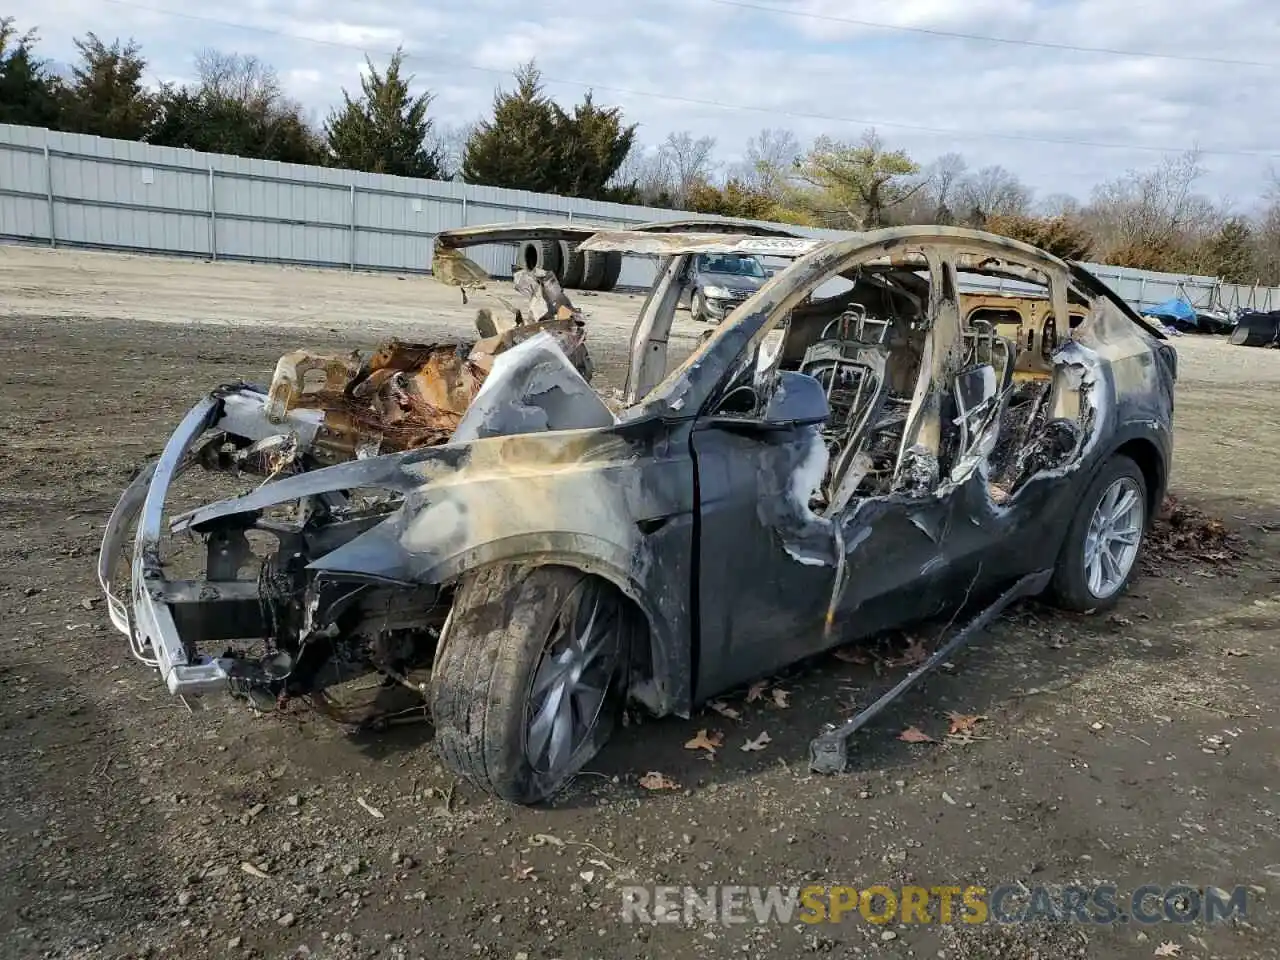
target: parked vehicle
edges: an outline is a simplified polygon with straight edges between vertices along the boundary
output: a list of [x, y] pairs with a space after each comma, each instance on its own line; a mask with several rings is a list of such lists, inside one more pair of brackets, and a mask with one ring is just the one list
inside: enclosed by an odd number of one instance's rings
[[720, 322], [739, 304], [750, 298], [767, 281], [768, 275], [759, 258], [740, 254], [704, 254], [689, 257], [683, 280], [682, 303], [689, 307], [694, 320], [702, 322]]
[[[108, 525], [98, 566], [113, 622], [177, 695], [229, 687], [268, 704], [300, 696], [343, 722], [371, 722], [429, 708], [444, 764], [503, 798], [537, 803], [564, 785], [605, 743], [624, 703], [685, 717], [704, 700], [835, 646], [948, 612], [1037, 574], [1053, 602], [1075, 611], [1106, 611], [1126, 589], [1169, 474], [1176, 354], [1163, 336], [1088, 272], [1024, 243], [976, 231], [942, 227], [894, 227], [835, 242], [755, 234], [729, 225], [584, 234], [578, 226], [517, 224], [445, 232], [437, 239], [436, 277], [472, 290], [485, 274], [461, 252], [469, 245], [516, 239], [573, 240], [582, 252], [657, 256], [657, 280], [637, 317], [622, 402], [614, 409], [590, 388], [582, 361], [589, 330], [551, 276], [538, 270], [516, 277], [529, 302], [517, 322], [483, 313], [486, 337], [476, 344], [394, 345], [365, 359], [287, 356], [270, 387], [224, 384], [198, 400], [155, 461], [127, 488]], [[732, 310], [679, 366], [668, 365], [668, 336], [691, 262], [702, 256], [784, 257], [793, 261]], [[162, 558], [165, 501], [175, 475], [194, 465], [256, 477], [252, 491], [176, 513], [167, 530], [206, 543], [203, 574], [180, 580]], [[1038, 289], [1039, 308], [1017, 313], [1017, 334], [960, 292], [971, 279], [1006, 278]], [[344, 685], [371, 674], [378, 680], [360, 704], [342, 698]], [[126, 579], [115, 576], [131, 530], [136, 535]], [[836, 278], [844, 290], [826, 298], [812, 294]]]

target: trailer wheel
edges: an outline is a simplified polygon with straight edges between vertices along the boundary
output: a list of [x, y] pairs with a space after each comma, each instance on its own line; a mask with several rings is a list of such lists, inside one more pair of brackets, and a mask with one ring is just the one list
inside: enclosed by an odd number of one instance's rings
[[584, 275], [579, 289], [593, 291], [599, 291], [605, 278], [606, 260], [609, 255], [608, 253], [589, 252], [585, 254], [584, 267]]
[[518, 248], [517, 267], [530, 270], [543, 269], [559, 277], [562, 275], [563, 265], [560, 242], [556, 241], [536, 241], [532, 240], [521, 243]]
[[605, 253], [605, 267], [599, 290], [604, 292], [613, 291], [618, 282], [623, 264], [623, 253], [615, 251]]
[[560, 282], [563, 289], [577, 289], [582, 286], [585, 274], [585, 264], [586, 254], [577, 251], [578, 243], [567, 241], [559, 241], [560, 252], [563, 271], [560, 277]]

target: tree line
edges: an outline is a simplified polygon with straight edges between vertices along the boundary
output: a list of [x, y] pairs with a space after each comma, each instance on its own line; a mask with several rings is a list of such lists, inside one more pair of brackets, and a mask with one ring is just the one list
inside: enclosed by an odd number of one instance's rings
[[1095, 187], [1086, 201], [1062, 194], [1038, 197], [1014, 172], [995, 164], [973, 169], [961, 155], [949, 152], [925, 164], [887, 143], [872, 129], [851, 140], [823, 135], [804, 145], [787, 129], [764, 129], [749, 140], [743, 159], [727, 165], [717, 160], [715, 138], [674, 131], [658, 144], [643, 145], [619, 107], [600, 106], [590, 92], [568, 110], [546, 94], [536, 63], [519, 66], [511, 89], [496, 91], [489, 116], [464, 127], [441, 125], [432, 114], [430, 91], [415, 92], [400, 50], [382, 68], [369, 61], [358, 91], [342, 90], [342, 100], [318, 126], [308, 121], [300, 104], [286, 96], [274, 68], [255, 57], [206, 49], [197, 55], [194, 83], [146, 85], [147, 62], [135, 41], [106, 43], [92, 32], [74, 41], [79, 56], [68, 77], [57, 76], [36, 53], [37, 33], [18, 34], [12, 18], [0, 18], [0, 121], [218, 153], [432, 179], [446, 179], [567, 196], [848, 230], [916, 223], [971, 225], [1036, 244], [1062, 256], [1147, 269], [1218, 276], [1233, 282], [1280, 284], [1280, 181], [1276, 177], [1259, 211], [1245, 216], [1199, 191], [1205, 172], [1196, 151], [1163, 159], [1148, 169], [1127, 171]]

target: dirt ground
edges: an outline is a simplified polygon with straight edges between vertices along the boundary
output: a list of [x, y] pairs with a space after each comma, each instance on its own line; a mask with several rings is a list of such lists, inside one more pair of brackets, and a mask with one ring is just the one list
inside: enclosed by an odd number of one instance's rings
[[[303, 713], [267, 717], [223, 696], [186, 704], [168, 695], [107, 622], [93, 569], [103, 525], [123, 486], [204, 389], [241, 377], [265, 383], [279, 355], [293, 347], [368, 348], [381, 336], [469, 335], [474, 306], [428, 279], [0, 247], [0, 722], [0, 955], [7, 957], [476, 957], [480, 958], [803, 957], [1259, 957], [1280, 955], [1280, 737], [1272, 711], [1280, 686], [1280, 352], [1228, 346], [1221, 338], [1181, 337], [1174, 496], [1222, 520], [1239, 539], [1237, 560], [1194, 549], [1149, 567], [1113, 616], [1068, 617], [1031, 603], [1014, 609], [951, 666], [904, 698], [855, 741], [853, 773], [823, 778], [806, 771], [806, 744], [822, 725], [887, 688], [905, 669], [827, 660], [775, 679], [764, 698], [729, 698], [738, 720], [713, 712], [628, 726], [554, 805], [532, 810], [499, 804], [445, 775], [434, 754], [427, 723], [354, 737]], [[621, 885], [981, 885], [1115, 884], [1122, 899], [1140, 885], [1249, 888], [1248, 918], [1217, 924], [873, 924], [852, 913], [839, 924], [630, 924], [620, 920]], [[600, 381], [616, 387], [637, 296], [583, 297]], [[725, 737], [712, 763], [684, 746], [702, 728]], [[949, 711], [982, 718], [968, 743], [947, 737]], [[637, 780], [652, 770], [674, 779], [681, 789], [648, 793]], [[701, 329], [682, 316], [674, 346], [687, 351]], [[912, 725], [940, 742], [906, 743], [897, 734]], [[739, 748], [765, 731], [772, 740], [759, 752]]]

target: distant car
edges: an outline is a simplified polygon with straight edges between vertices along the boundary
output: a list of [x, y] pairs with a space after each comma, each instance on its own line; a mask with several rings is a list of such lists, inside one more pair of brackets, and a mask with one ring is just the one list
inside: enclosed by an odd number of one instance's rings
[[[108, 523], [98, 567], [113, 622], [176, 694], [230, 687], [268, 706], [298, 696], [344, 722], [430, 713], [445, 765], [508, 801], [536, 803], [565, 785], [605, 743], [625, 702], [686, 718], [703, 701], [829, 648], [950, 612], [1032, 575], [1056, 604], [1077, 611], [1107, 610], [1125, 590], [1170, 472], [1176, 355], [1167, 340], [1091, 274], [1032, 246], [977, 231], [903, 226], [830, 242], [705, 226], [591, 234], [580, 226], [513, 224], [440, 233], [433, 268], [440, 280], [479, 289], [485, 272], [460, 253], [465, 246], [516, 239], [573, 240], [581, 251], [658, 257], [657, 279], [635, 323], [622, 402], [612, 410], [585, 380], [582, 319], [544, 270], [516, 275], [530, 303], [516, 326], [483, 314], [487, 337], [477, 344], [393, 345], [366, 359], [288, 354], [269, 388], [228, 383], [198, 400], [155, 461], [127, 489]], [[793, 260], [718, 324], [682, 364], [668, 366], [668, 340], [689, 261], [704, 254]], [[180, 580], [163, 556], [165, 502], [174, 476], [195, 465], [247, 475], [251, 491], [173, 516], [167, 530], [205, 542], [204, 575]], [[1018, 300], [966, 300], [973, 280], [1020, 286]], [[352, 712], [339, 692], [355, 682], [369, 709]], [[116, 579], [133, 529], [129, 577]], [[838, 279], [840, 292], [814, 296]]]
[[720, 322], [739, 304], [746, 301], [764, 284], [769, 275], [758, 257], [741, 254], [703, 253], [688, 258], [681, 300], [690, 310], [694, 320], [702, 322]]

